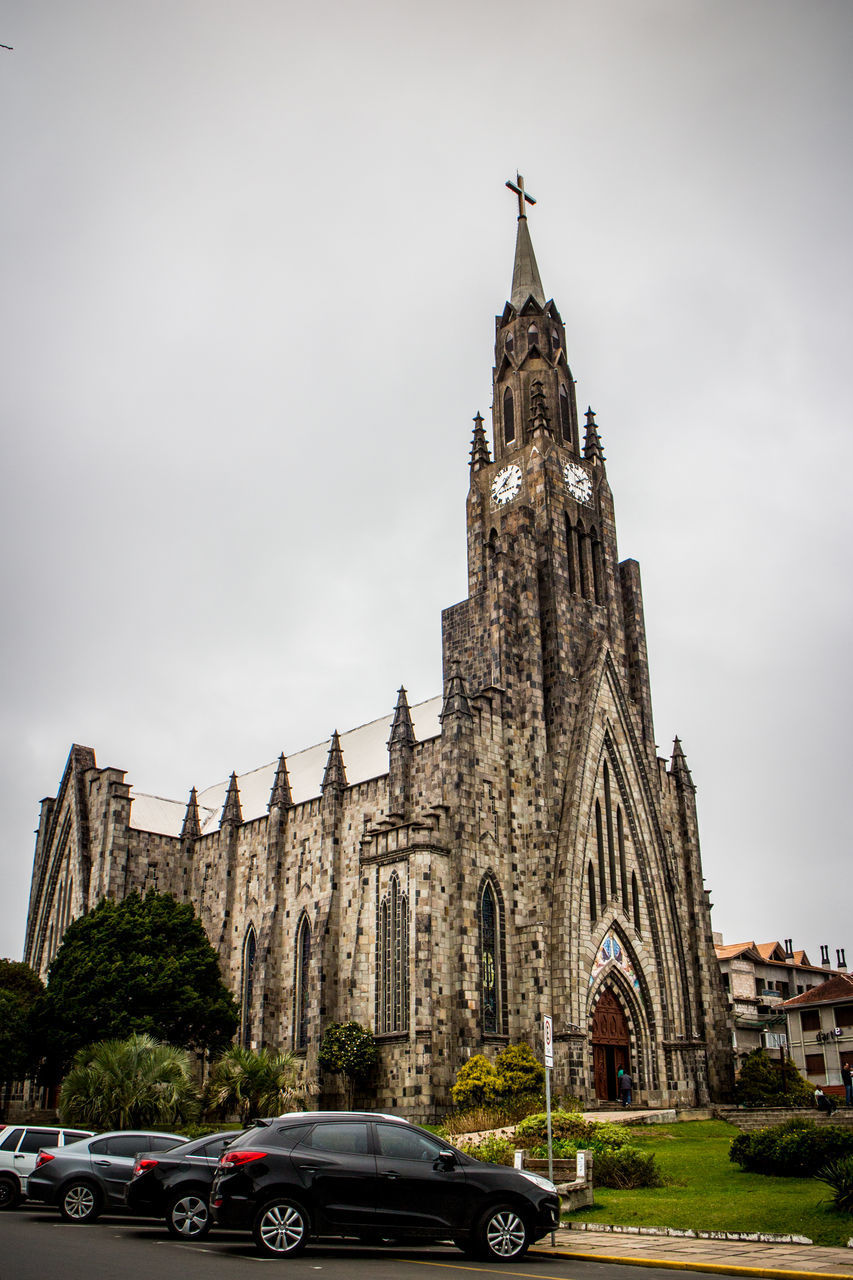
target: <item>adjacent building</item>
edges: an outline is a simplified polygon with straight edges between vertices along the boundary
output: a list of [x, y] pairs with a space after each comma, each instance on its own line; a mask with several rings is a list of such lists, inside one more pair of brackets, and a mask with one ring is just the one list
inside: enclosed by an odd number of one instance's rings
[[756, 1048], [783, 1049], [787, 1043], [786, 1021], [784, 1001], [820, 987], [846, 969], [844, 950], [837, 950], [838, 969], [831, 969], [828, 946], [821, 947], [821, 965], [813, 965], [804, 950], [795, 950], [791, 939], [758, 944], [753, 941], [724, 945], [721, 934], [715, 932], [714, 941], [732, 1021], [732, 1041], [736, 1070]]
[[786, 1001], [782, 1007], [787, 1019], [790, 1053], [797, 1068], [810, 1082], [826, 1091], [843, 1094], [842, 1071], [844, 1064], [853, 1067], [853, 979], [848, 973], [835, 973], [824, 982]]

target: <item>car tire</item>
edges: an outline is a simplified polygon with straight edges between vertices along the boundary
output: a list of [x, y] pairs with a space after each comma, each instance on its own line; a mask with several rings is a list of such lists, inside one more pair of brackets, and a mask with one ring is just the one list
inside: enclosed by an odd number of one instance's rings
[[170, 1234], [179, 1239], [191, 1241], [203, 1239], [209, 1232], [211, 1225], [211, 1217], [207, 1199], [197, 1191], [191, 1190], [179, 1193], [172, 1197], [166, 1212], [166, 1225]]
[[528, 1226], [518, 1209], [510, 1204], [499, 1204], [490, 1208], [481, 1218], [474, 1233], [474, 1243], [479, 1257], [494, 1262], [513, 1262], [519, 1260], [526, 1253], [530, 1243], [530, 1234]]
[[66, 1222], [78, 1224], [93, 1222], [99, 1217], [102, 1210], [102, 1202], [100, 1192], [92, 1183], [85, 1181], [75, 1181], [68, 1184], [62, 1191], [59, 1202], [60, 1214]]
[[0, 1211], [13, 1209], [19, 1204], [22, 1197], [19, 1181], [14, 1177], [10, 1176], [0, 1177]]
[[285, 1198], [276, 1198], [263, 1205], [256, 1215], [252, 1227], [252, 1234], [257, 1250], [265, 1256], [278, 1257], [292, 1257], [302, 1252], [307, 1244], [310, 1232], [310, 1221], [306, 1212], [298, 1202]]

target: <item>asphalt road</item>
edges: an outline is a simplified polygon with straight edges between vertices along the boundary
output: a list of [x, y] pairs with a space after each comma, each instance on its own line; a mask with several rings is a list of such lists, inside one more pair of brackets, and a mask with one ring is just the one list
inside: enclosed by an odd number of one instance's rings
[[276, 1268], [289, 1280], [467, 1280], [501, 1277], [510, 1280], [643, 1280], [672, 1280], [672, 1271], [581, 1262], [529, 1255], [519, 1263], [499, 1265], [472, 1262], [453, 1247], [417, 1248], [369, 1248], [346, 1244], [312, 1245], [299, 1257], [288, 1260], [260, 1258], [247, 1233], [213, 1231], [203, 1243], [187, 1244], [172, 1239], [162, 1226], [134, 1219], [105, 1217], [90, 1225], [64, 1224], [56, 1211], [25, 1207], [0, 1214], [0, 1280], [259, 1280], [258, 1268]]

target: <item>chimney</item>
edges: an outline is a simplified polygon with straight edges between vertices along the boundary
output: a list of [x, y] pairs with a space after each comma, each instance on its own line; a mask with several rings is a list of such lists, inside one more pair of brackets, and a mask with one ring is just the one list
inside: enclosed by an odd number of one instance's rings
[[784, 951], [786, 959], [793, 959], [794, 954], [793, 949], [792, 939], [789, 938], [784, 940]]
[[836, 949], [837, 961], [837, 968], [840, 970], [846, 970], [846, 966], [845, 949]]
[[821, 950], [821, 965], [826, 968], [830, 968], [830, 962], [829, 949], [828, 945], [821, 945], [820, 952]]

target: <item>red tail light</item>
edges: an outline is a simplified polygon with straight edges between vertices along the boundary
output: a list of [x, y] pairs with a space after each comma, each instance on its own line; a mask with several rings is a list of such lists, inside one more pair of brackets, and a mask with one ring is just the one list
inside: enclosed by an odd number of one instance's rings
[[141, 1174], [157, 1166], [159, 1162], [155, 1159], [147, 1158], [137, 1158], [133, 1167], [132, 1178], [135, 1178]]
[[220, 1158], [219, 1165], [219, 1169], [233, 1169], [253, 1161], [265, 1158], [267, 1153], [260, 1151], [256, 1151], [242, 1149], [224, 1153]]
[[34, 1167], [37, 1169], [55, 1158], [53, 1155], [46, 1151], [39, 1151], [36, 1162]]

